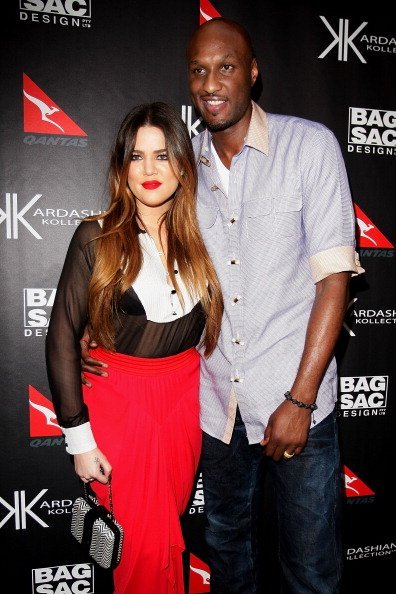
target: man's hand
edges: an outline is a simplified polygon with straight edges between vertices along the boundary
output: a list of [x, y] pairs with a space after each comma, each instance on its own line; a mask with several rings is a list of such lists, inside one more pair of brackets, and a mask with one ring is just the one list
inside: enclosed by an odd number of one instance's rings
[[107, 364], [92, 357], [89, 351], [97, 347], [97, 343], [93, 340], [91, 340], [89, 327], [85, 326], [84, 333], [80, 341], [81, 355], [81, 380], [84, 385], [91, 388], [92, 386], [88, 379], [83, 372], [87, 372], [106, 377], [108, 376], [107, 372], [102, 369], [107, 368]]
[[304, 447], [308, 438], [311, 420], [311, 411], [298, 407], [287, 401], [285, 401], [273, 412], [269, 419], [265, 432], [264, 438], [260, 443], [264, 449], [263, 454], [271, 458], [275, 461], [279, 461], [282, 458], [285, 451], [291, 454], [296, 455], [300, 454]]

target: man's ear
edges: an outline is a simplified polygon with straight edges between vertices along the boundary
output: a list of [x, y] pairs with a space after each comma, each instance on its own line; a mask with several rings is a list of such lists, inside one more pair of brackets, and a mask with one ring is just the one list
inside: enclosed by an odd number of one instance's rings
[[257, 79], [259, 74], [259, 70], [256, 58], [253, 58], [251, 64], [251, 86], [253, 87]]

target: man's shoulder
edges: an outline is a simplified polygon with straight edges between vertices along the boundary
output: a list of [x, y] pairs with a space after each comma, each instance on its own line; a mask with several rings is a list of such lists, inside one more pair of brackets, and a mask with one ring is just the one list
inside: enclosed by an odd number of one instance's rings
[[270, 130], [288, 132], [293, 133], [297, 131], [315, 134], [320, 133], [333, 135], [332, 131], [327, 126], [321, 122], [297, 116], [272, 113], [267, 112], [267, 116], [269, 124]]

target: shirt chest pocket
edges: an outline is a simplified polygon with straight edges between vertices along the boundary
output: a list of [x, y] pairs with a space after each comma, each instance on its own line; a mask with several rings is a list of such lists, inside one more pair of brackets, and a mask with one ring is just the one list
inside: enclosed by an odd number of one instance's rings
[[197, 213], [200, 229], [210, 229], [215, 223], [219, 210], [218, 208], [209, 207], [205, 205], [198, 203], [197, 206]]
[[301, 235], [302, 225], [302, 199], [301, 195], [287, 195], [272, 199], [266, 198], [249, 202], [245, 204], [245, 211], [247, 219], [247, 226], [249, 234], [253, 239], [256, 236], [259, 239], [261, 235], [280, 237], [298, 236]]
[[205, 244], [209, 254], [213, 254], [215, 250], [214, 244], [216, 243], [217, 234], [216, 233], [216, 228], [215, 224], [217, 220], [220, 220], [219, 212], [218, 208], [209, 207], [203, 204], [197, 203], [197, 214], [200, 230]]

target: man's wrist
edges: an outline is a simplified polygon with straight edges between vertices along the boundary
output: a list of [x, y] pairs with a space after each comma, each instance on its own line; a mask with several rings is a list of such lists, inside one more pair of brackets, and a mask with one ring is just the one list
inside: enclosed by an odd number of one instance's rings
[[291, 393], [287, 390], [284, 394], [284, 397], [290, 402], [300, 408], [308, 410], [311, 411], [313, 424], [317, 424], [316, 423], [313, 412], [317, 410], [318, 406], [315, 402], [311, 403], [306, 403], [299, 400], [293, 397]]

